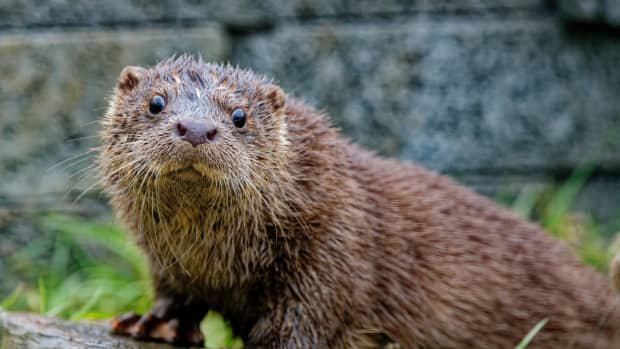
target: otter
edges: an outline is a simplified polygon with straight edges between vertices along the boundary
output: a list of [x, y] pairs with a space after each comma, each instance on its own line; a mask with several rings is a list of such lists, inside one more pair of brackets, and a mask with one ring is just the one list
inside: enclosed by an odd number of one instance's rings
[[148, 68], [127, 66], [120, 75], [103, 122], [102, 141], [98, 161], [113, 208], [149, 258], [155, 293], [155, 306], [146, 315], [124, 314], [113, 320], [113, 331], [145, 340], [164, 340], [177, 345], [200, 345], [203, 341], [197, 325], [210, 308], [223, 314], [248, 349], [339, 348], [380, 348], [394, 342], [402, 348], [513, 348], [539, 321], [548, 320], [528, 348], [612, 349], [620, 347], [620, 315], [617, 296], [609, 280], [583, 264], [565, 244], [549, 236], [542, 229], [446, 177], [421, 167], [376, 155], [353, 144], [333, 127], [325, 114], [284, 93], [274, 82], [249, 70], [206, 62], [185, 54]]

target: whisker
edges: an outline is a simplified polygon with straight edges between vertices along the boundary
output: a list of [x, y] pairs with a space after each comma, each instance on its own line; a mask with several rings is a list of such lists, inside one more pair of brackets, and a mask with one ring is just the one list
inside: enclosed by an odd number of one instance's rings
[[68, 164], [58, 169], [58, 171], [63, 171], [85, 161], [87, 161], [95, 159], [97, 156], [97, 154], [93, 154], [84, 158], [71, 162]]
[[82, 140], [96, 138], [101, 137], [98, 135], [91, 135], [93, 136], [88, 136], [76, 138], [70, 139], [65, 141], [64, 143], [66, 144], [76, 142]]
[[95, 151], [94, 149], [91, 149], [87, 151], [70, 157], [59, 162], [46, 169], [46, 172], [50, 171], [55, 168], [64, 164], [69, 161], [73, 160], [82, 156], [84, 156]]

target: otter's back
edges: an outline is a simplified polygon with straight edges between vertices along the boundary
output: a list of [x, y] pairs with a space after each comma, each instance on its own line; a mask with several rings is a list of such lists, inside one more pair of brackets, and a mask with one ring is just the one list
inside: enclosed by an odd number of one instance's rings
[[[614, 333], [620, 321], [615, 303], [618, 299], [604, 277], [582, 264], [565, 244], [551, 237], [536, 225], [443, 176], [420, 167], [378, 157], [352, 145], [349, 151], [352, 173], [367, 194], [369, 224], [376, 233], [379, 290], [387, 290], [387, 294], [377, 295], [381, 317], [394, 320], [387, 325], [387, 331], [407, 347], [425, 347], [460, 348], [464, 346], [508, 348], [513, 347], [540, 321], [547, 319], [547, 323], [530, 347], [609, 348], [609, 343], [619, 340]], [[438, 329], [432, 333], [424, 332], [428, 328]], [[401, 317], [404, 309], [408, 318]]]

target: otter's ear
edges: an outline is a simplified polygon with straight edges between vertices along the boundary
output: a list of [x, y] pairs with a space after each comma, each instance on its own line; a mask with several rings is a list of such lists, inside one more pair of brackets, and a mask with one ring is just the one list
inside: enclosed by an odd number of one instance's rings
[[137, 87], [140, 80], [146, 73], [146, 69], [136, 66], [126, 66], [122, 71], [117, 81], [117, 85], [118, 89], [125, 91], [130, 91]]
[[285, 102], [285, 95], [281, 88], [277, 86], [272, 84], [268, 84], [264, 90], [264, 95], [266, 100], [273, 109], [273, 112], [277, 112], [283, 109]]

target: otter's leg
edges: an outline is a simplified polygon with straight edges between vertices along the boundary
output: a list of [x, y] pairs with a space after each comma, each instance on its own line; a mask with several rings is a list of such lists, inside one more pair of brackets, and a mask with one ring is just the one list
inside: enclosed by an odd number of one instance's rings
[[179, 297], [161, 296], [157, 296], [153, 308], [147, 313], [140, 316], [134, 313], [128, 313], [117, 317], [112, 320], [112, 329], [115, 334], [130, 336], [141, 340], [162, 341], [179, 345], [189, 345], [202, 346], [204, 341], [198, 325], [208, 311], [207, 306], [198, 302], [189, 302], [185, 299], [180, 299]]
[[338, 305], [342, 305], [334, 299], [330, 300], [323, 298], [319, 300], [291, 301], [292, 296], [285, 296], [255, 323], [245, 341], [244, 349], [302, 349], [306, 348], [321, 349], [381, 348], [372, 344], [371, 338], [362, 336], [354, 336], [349, 324], [341, 322], [347, 317], [344, 313], [346, 308]]
[[245, 343], [244, 349], [273, 349], [314, 348], [318, 349], [327, 348], [327, 338], [326, 333], [321, 333], [321, 327], [330, 325], [324, 324], [315, 324], [308, 315], [308, 313], [301, 304], [280, 304], [259, 319], [257, 323], [253, 326]]

